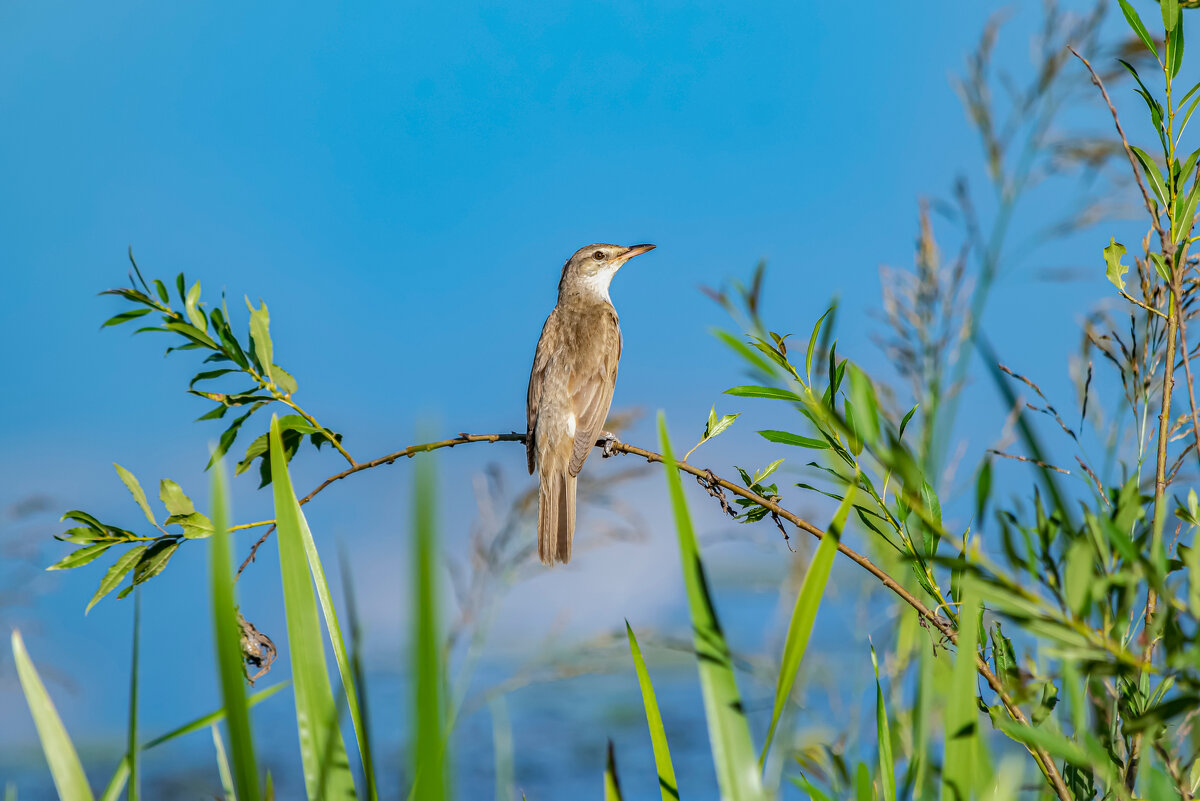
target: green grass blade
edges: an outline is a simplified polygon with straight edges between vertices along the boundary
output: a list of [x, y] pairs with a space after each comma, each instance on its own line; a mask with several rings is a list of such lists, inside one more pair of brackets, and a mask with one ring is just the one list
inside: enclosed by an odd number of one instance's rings
[[622, 797], [619, 785], [615, 762], [614, 748], [611, 739], [608, 743], [606, 768], [604, 776], [604, 797], [605, 801], [622, 801]]
[[445, 692], [440, 640], [440, 618], [437, 564], [436, 485], [433, 457], [426, 457], [416, 464], [413, 501], [414, 513], [414, 528], [412, 561], [412, 639], [410, 651], [413, 662], [413, 717], [410, 739], [414, 761], [413, 768], [415, 798], [441, 801], [450, 797], [447, 769], [448, 733], [445, 726]]
[[951, 680], [950, 694], [946, 700], [945, 723], [945, 763], [943, 771], [943, 799], [969, 799], [976, 782], [976, 764], [979, 744], [976, 667], [980, 597], [976, 583], [969, 576], [964, 578], [962, 601], [960, 608], [957, 649]]
[[761, 768], [773, 739], [780, 716], [789, 697], [810, 638], [815, 619], [830, 573], [839, 540], [854, 500], [856, 488], [851, 484], [839, 506], [827, 533], [821, 540], [807, 571], [797, 598], [787, 633], [778, 676], [772, 718], [759, 760]]
[[[297, 501], [286, 463], [282, 456], [276, 461], [275, 450], [271, 450], [271, 466], [275, 497], [277, 520], [281, 512], [281, 506], [287, 507], [287, 515], [290, 522], [298, 531], [331, 644], [355, 734], [366, 783], [369, 801], [378, 801], [374, 779], [374, 768], [366, 728], [363, 706], [360, 702], [353, 664], [349, 656], [325, 573], [310, 529]], [[273, 421], [272, 431], [278, 440], [277, 422]], [[335, 750], [332, 757], [337, 760], [341, 754]], [[341, 743], [340, 732], [335, 740]]]
[[871, 654], [876, 684], [876, 715], [879, 767], [879, 782], [882, 789], [882, 801], [897, 801], [895, 778], [895, 770], [890, 731], [884, 697], [880, 681], [877, 656], [872, 643]]
[[684, 581], [687, 592], [700, 680], [713, 756], [721, 797], [733, 801], [762, 798], [762, 789], [759, 767], [733, 670], [730, 651], [719, 624], [709, 591], [698, 546], [668, 434], [664, 414], [659, 413], [659, 430], [668, 488], [677, 530]]
[[[141, 746], [141, 750], [145, 751], [167, 742], [208, 727], [212, 724], [219, 722], [225, 718], [225, 710], [222, 708], [191, 721], [167, 733], [148, 741]], [[255, 693], [247, 698], [247, 706], [252, 707], [274, 695], [288, 686], [289, 682], [285, 681]]]
[[324, 650], [324, 639], [319, 619], [303, 531], [306, 527], [288, 477], [277, 418], [272, 418], [270, 434], [270, 459], [280, 561], [301, 760], [307, 796], [310, 800], [355, 798], [353, 780], [337, 720], [337, 708], [330, 685]]
[[233, 760], [233, 783], [242, 801], [257, 801], [259, 794], [257, 766], [244, 685], [243, 662], [233, 583], [231, 547], [229, 540], [227, 502], [228, 495], [226, 471], [223, 462], [218, 459], [213, 472], [211, 518], [214, 530], [210, 543], [210, 572], [215, 646], [223, 705], [227, 721]]
[[660, 790], [663, 801], [679, 801], [678, 787], [664, 727], [658, 705], [655, 692], [636, 638], [628, 621], [626, 620], [627, 634], [642, 694], [658, 776]]
[[236, 795], [227, 754], [217, 724], [212, 724], [211, 729], [219, 775], [222, 783], [225, 801], [236, 801]]
[[363, 770], [366, 793], [369, 801], [377, 801], [378, 793], [372, 751], [368, 713], [369, 708], [366, 677], [363, 669], [361, 655], [362, 630], [357, 612], [353, 575], [350, 569], [347, 555], [343, 551], [339, 559], [350, 636], [349, 663], [352, 679], [350, 683], [353, 701], [350, 705], [351, 713], [355, 728]]
[[127, 753], [121, 760], [108, 785], [103, 793], [100, 797], [100, 801], [117, 801], [121, 793], [125, 788], [130, 775], [130, 765], [131, 761], [130, 757]]
[[139, 655], [140, 623], [140, 589], [134, 593], [134, 605], [130, 687], [126, 758], [129, 760], [128, 801], [137, 801], [140, 797], [138, 713]]
[[11, 637], [12, 649], [18, 675], [26, 700], [31, 712], [54, 783], [61, 801], [92, 801], [93, 795], [76, 751], [26, 649], [19, 631], [14, 629]]

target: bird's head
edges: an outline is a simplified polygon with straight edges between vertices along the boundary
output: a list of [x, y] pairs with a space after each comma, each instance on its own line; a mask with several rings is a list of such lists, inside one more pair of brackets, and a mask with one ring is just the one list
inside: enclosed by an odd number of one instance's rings
[[591, 244], [580, 249], [567, 261], [564, 266], [559, 288], [560, 300], [567, 292], [609, 300], [608, 289], [613, 276], [629, 259], [655, 248], [654, 244], [640, 244], [629, 247], [609, 244]]

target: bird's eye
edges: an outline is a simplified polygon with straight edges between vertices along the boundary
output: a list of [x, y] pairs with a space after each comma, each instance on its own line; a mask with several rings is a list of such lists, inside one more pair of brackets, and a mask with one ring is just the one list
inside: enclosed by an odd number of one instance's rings
[[603, 261], [605, 257], [604, 252], [597, 250], [591, 256], [597, 261]]

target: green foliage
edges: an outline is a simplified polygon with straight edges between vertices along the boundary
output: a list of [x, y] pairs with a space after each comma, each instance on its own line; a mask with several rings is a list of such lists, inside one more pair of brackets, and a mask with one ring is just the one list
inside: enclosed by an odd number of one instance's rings
[[254, 801], [261, 797], [253, 735], [250, 727], [249, 710], [243, 683], [243, 660], [232, 574], [230, 537], [227, 528], [228, 491], [222, 463], [218, 462], [218, 469], [214, 471], [212, 485], [214, 534], [210, 540], [210, 594], [213, 619], [213, 632], [222, 699], [232, 750], [232, 784], [242, 801]]
[[11, 637], [12, 652], [21, 686], [34, 721], [56, 789], [62, 801], [92, 801], [93, 797], [76, 750], [40, 677], [27, 651], [19, 631], [14, 630]]
[[736, 800], [761, 798], [763, 794], [756, 757], [732, 665], [731, 653], [718, 621], [683, 491], [682, 483], [672, 451], [664, 416], [660, 413], [658, 423], [668, 490], [677, 531], [684, 582], [687, 593], [702, 693], [708, 725], [710, 744], [722, 798]]
[[659, 787], [663, 801], [678, 801], [679, 795], [677, 782], [664, 727], [653, 686], [632, 627], [626, 622], [626, 631], [643, 699], [657, 771]]

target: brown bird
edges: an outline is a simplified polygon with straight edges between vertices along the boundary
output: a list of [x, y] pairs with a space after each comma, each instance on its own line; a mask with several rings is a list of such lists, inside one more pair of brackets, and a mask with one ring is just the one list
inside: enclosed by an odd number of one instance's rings
[[649, 243], [626, 247], [608, 244], [593, 244], [580, 249], [563, 266], [557, 304], [545, 322], [536, 350], [527, 396], [527, 460], [531, 475], [537, 467], [540, 480], [538, 528], [538, 552], [542, 563], [570, 562], [575, 521], [577, 476], [593, 447], [601, 437], [615, 443], [614, 435], [602, 431], [612, 400], [622, 343], [618, 317], [609, 297], [609, 284], [624, 262], [655, 247]]

